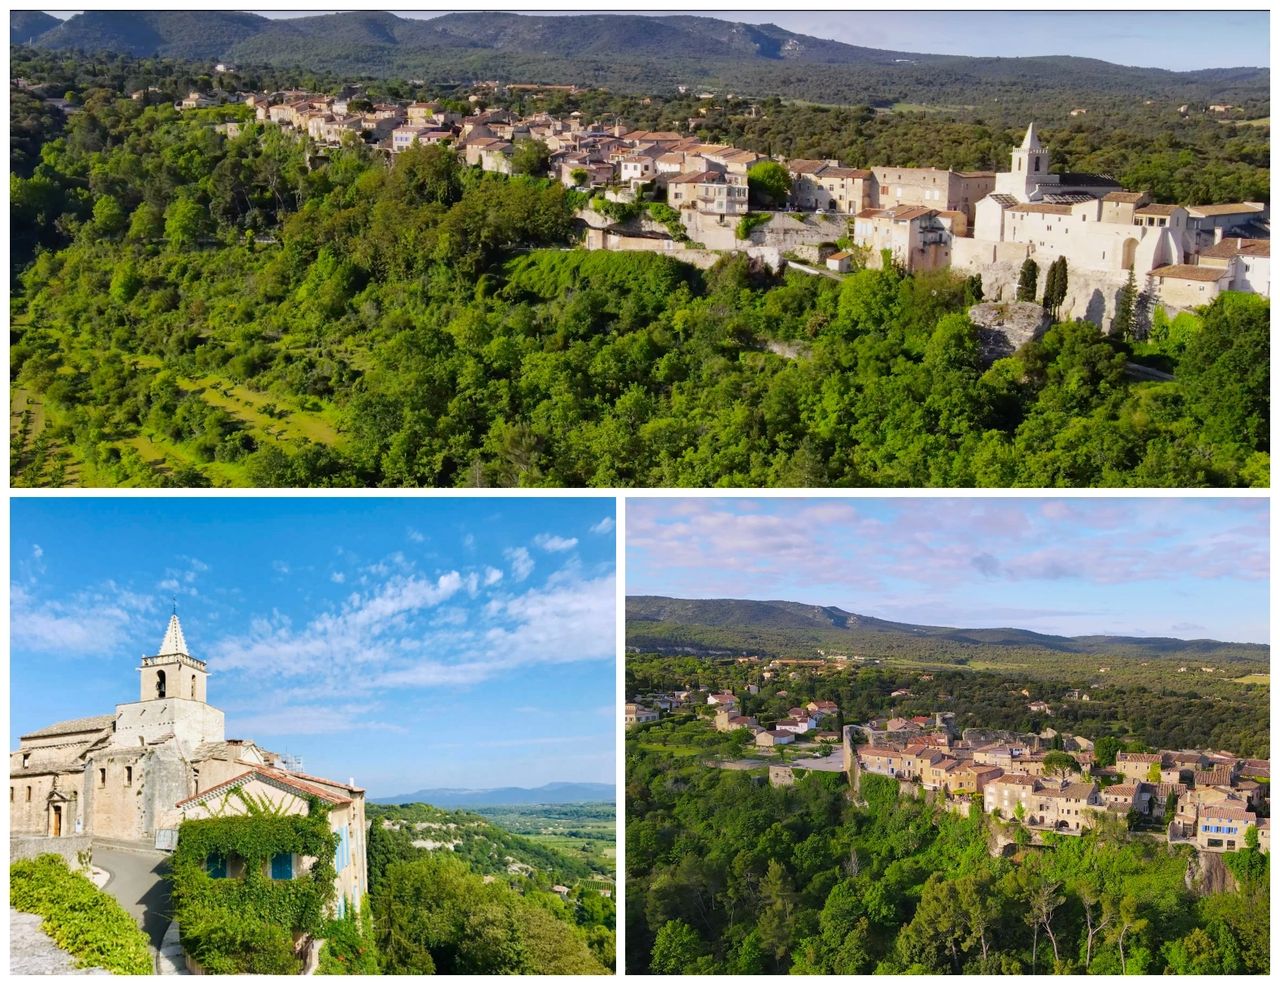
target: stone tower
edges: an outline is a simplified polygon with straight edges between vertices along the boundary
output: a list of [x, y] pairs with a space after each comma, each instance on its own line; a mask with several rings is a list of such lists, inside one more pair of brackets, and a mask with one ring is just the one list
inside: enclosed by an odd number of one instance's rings
[[1034, 121], [1029, 125], [1021, 145], [1011, 152], [1011, 170], [997, 174], [995, 193], [1013, 196], [1018, 202], [1035, 201], [1039, 196], [1039, 189], [1044, 186], [1058, 184], [1059, 176], [1050, 174], [1051, 156], [1049, 150], [1041, 143]]
[[174, 738], [185, 755], [204, 742], [221, 742], [225, 739], [223, 713], [207, 703], [207, 668], [205, 662], [190, 656], [178, 617], [175, 612], [170, 618], [159, 653], [142, 657], [138, 670], [140, 677], [140, 696], [138, 701], [117, 706], [114, 745], [149, 743]]
[[156, 656], [143, 656], [140, 668], [140, 701], [179, 698], [202, 702], [207, 702], [207, 669], [205, 663], [190, 656], [176, 611], [170, 618], [162, 644]]

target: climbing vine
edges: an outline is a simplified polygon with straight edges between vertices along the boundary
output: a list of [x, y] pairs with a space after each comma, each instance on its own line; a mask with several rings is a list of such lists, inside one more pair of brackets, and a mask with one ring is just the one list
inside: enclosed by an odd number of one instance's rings
[[[185, 821], [179, 828], [178, 844], [172, 859], [172, 899], [186, 952], [210, 973], [245, 973], [278, 974], [298, 971], [293, 949], [295, 937], [316, 935], [325, 923], [327, 908], [334, 898], [336, 836], [328, 827], [328, 808], [316, 798], [309, 798], [306, 815], [281, 815], [249, 797], [244, 801], [249, 814]], [[315, 859], [309, 870], [287, 881], [270, 878], [270, 859], [279, 854]], [[224, 859], [229, 877], [212, 877], [207, 866], [211, 857]]]

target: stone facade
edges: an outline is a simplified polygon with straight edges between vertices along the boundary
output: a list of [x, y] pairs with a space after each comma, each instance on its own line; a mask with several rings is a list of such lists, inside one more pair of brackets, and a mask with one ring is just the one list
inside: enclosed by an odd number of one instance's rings
[[354, 901], [366, 890], [364, 796], [360, 788], [290, 771], [278, 763], [278, 757], [246, 740], [226, 740], [223, 712], [207, 703], [207, 670], [204, 662], [190, 656], [176, 615], [172, 616], [158, 655], [143, 658], [139, 668], [140, 700], [118, 705], [115, 713], [63, 722], [23, 735], [10, 763], [10, 836], [52, 840], [105, 839], [154, 845], [171, 837], [183, 820], [209, 808], [211, 790], [228, 791], [258, 779], [264, 799], [284, 811], [303, 809], [312, 793], [330, 804], [332, 821], [343, 842], [338, 857], [347, 859], [337, 878], [339, 893]]

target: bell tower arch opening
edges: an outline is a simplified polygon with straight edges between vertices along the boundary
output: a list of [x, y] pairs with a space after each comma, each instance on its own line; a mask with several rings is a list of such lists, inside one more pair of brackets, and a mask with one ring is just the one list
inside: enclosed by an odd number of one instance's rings
[[164, 670], [156, 670], [155, 687], [156, 692], [155, 697], [161, 699], [166, 697], [166, 675]]

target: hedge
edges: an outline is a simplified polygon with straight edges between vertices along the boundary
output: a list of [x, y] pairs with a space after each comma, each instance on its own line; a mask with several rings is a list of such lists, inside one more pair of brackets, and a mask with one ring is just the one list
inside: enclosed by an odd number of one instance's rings
[[59, 946], [74, 956], [78, 967], [99, 967], [116, 974], [154, 974], [154, 962], [147, 937], [127, 911], [112, 897], [99, 889], [85, 876], [71, 871], [63, 857], [46, 853], [34, 859], [15, 862], [10, 867], [10, 905], [16, 909], [43, 916], [41, 928]]
[[[279, 815], [259, 810], [250, 802], [250, 814], [184, 821], [179, 829], [178, 844], [171, 861], [172, 900], [185, 951], [211, 973], [296, 974], [299, 964], [292, 947], [295, 934], [317, 935], [325, 924], [327, 907], [334, 897], [336, 835], [328, 828], [328, 809], [312, 798], [308, 815]], [[316, 859], [308, 873], [289, 880], [273, 881], [265, 871], [271, 857], [279, 853]], [[206, 870], [206, 860], [211, 855], [237, 856], [244, 861], [244, 877], [212, 878]]]

